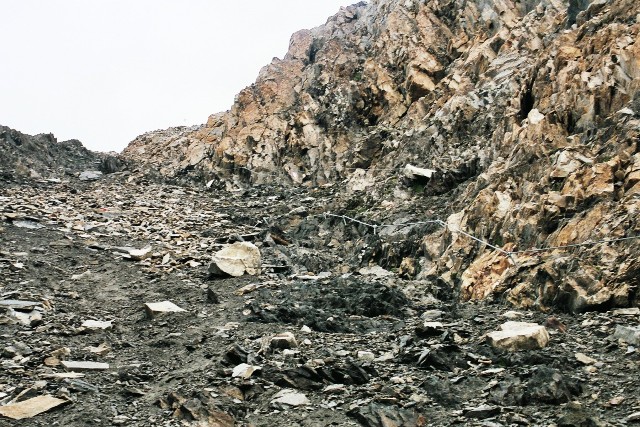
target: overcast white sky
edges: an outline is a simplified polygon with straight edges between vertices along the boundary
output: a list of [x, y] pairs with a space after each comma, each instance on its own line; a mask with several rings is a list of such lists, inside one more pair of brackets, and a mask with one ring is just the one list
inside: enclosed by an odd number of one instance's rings
[[282, 58], [287, 51], [290, 35], [297, 30], [321, 25], [342, 6], [353, 4], [356, 0], [103, 0], [0, 0], [0, 123], [28, 134], [53, 132], [58, 140], [79, 139], [91, 150], [120, 151], [136, 136], [147, 131], [174, 126], [204, 123], [210, 114], [229, 109], [235, 96], [241, 89], [254, 82], [260, 69], [276, 56]]

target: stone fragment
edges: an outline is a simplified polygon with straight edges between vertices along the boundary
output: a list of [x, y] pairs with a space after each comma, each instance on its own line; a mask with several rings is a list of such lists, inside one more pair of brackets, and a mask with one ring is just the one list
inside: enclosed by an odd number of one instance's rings
[[629, 422], [640, 422], [640, 411], [632, 413], [628, 416], [627, 416], [626, 420]]
[[407, 164], [404, 169], [404, 174], [409, 178], [423, 177], [424, 178], [430, 178], [437, 172], [434, 170], [425, 168], [421, 168], [414, 166], [410, 164]]
[[69, 401], [61, 399], [48, 395], [44, 395], [25, 400], [20, 402], [9, 404], [4, 406], [0, 406], [0, 415], [16, 420], [31, 418], [37, 415], [68, 402]]
[[527, 350], [544, 348], [548, 343], [549, 339], [549, 335], [545, 327], [534, 323], [509, 321], [500, 326], [501, 330], [487, 334], [488, 341], [493, 347], [511, 351]]
[[70, 371], [92, 371], [109, 370], [109, 364], [107, 363], [96, 362], [86, 361], [61, 361], [61, 365], [66, 369]]
[[12, 222], [12, 224], [20, 228], [34, 229], [38, 229], [45, 228], [45, 226], [33, 220], [17, 220]]
[[186, 311], [173, 303], [169, 301], [163, 301], [156, 303], [145, 303], [145, 310], [148, 318], [152, 319], [160, 315], [170, 313], [184, 312]]
[[538, 109], [532, 109], [528, 114], [527, 118], [528, 118], [530, 124], [535, 125], [541, 122], [545, 117], [544, 115], [540, 113]]
[[43, 375], [44, 378], [57, 379], [76, 379], [85, 377], [85, 374], [78, 372], [63, 372], [59, 373], [55, 373], [51, 374]]
[[247, 379], [251, 377], [254, 373], [263, 369], [259, 366], [255, 366], [244, 363], [238, 365], [233, 369], [232, 373], [232, 377], [236, 378], [237, 377]]
[[90, 346], [83, 349], [100, 356], [103, 356], [107, 354], [111, 351], [110, 347], [104, 343], [103, 343], [96, 347]]
[[123, 257], [136, 261], [140, 261], [150, 257], [153, 254], [151, 253], [152, 247], [148, 246], [141, 249], [131, 248], [114, 248], [119, 252], [121, 252]]
[[355, 407], [348, 412], [348, 415], [352, 417], [365, 427], [422, 427], [428, 425], [427, 421], [424, 416], [420, 414], [412, 408], [401, 408], [395, 405], [387, 405], [373, 402], [363, 407]]
[[41, 306], [41, 303], [32, 301], [14, 300], [0, 300], [0, 308], [9, 308], [19, 310], [31, 310], [38, 306]]
[[14, 319], [18, 322], [26, 326], [33, 327], [39, 325], [42, 321], [43, 317], [41, 312], [37, 310], [27, 312], [10, 309], [8, 311], [9, 316]]
[[523, 313], [516, 311], [508, 311], [503, 314], [502, 313], [502, 317], [507, 318], [505, 319], [514, 320], [523, 317], [524, 315]]
[[110, 329], [113, 325], [112, 326], [112, 321], [101, 321], [91, 320], [87, 320], [83, 322], [81, 326], [90, 329]]
[[293, 333], [289, 332], [285, 332], [275, 336], [271, 338], [270, 343], [271, 348], [278, 349], [288, 349], [297, 348], [298, 344], [295, 337]]
[[618, 325], [614, 333], [613, 338], [622, 340], [631, 345], [640, 345], [640, 326], [633, 327]]
[[631, 307], [633, 308], [622, 308], [613, 310], [612, 314], [614, 315], [618, 315], [631, 316], [640, 315], [640, 308], [636, 307]]
[[597, 360], [590, 357], [582, 353], [576, 353], [575, 356], [576, 360], [586, 365], [591, 365], [597, 363]]
[[429, 321], [425, 321], [424, 323], [416, 328], [416, 335], [423, 338], [436, 336], [440, 335], [445, 332], [444, 326], [442, 322]]
[[464, 416], [468, 418], [484, 419], [492, 417], [498, 415], [501, 411], [500, 407], [491, 405], [484, 404], [477, 407], [471, 408], [467, 408], [463, 410]]
[[91, 181], [100, 179], [102, 176], [102, 172], [98, 171], [92, 171], [86, 170], [88, 171], [84, 171], [79, 174], [79, 179], [82, 181]]
[[524, 388], [524, 400], [528, 402], [540, 402], [550, 404], [557, 404], [569, 402], [582, 393], [582, 387], [579, 381], [572, 377], [566, 376], [558, 370], [546, 366], [542, 366], [535, 369], [529, 380]]
[[212, 261], [209, 266], [209, 274], [213, 276], [231, 276], [238, 277], [245, 274], [252, 275], [259, 275], [261, 271], [261, 257], [260, 250], [254, 245], [248, 242], [237, 242], [222, 249], [215, 254]]
[[421, 319], [425, 321], [435, 321], [441, 319], [444, 314], [444, 312], [440, 310], [434, 310], [436, 309], [432, 310], [428, 310], [426, 311], [421, 315]]
[[323, 389], [323, 392], [329, 394], [338, 394], [343, 392], [346, 391], [346, 386], [343, 384], [330, 384]]
[[581, 427], [585, 426], [592, 427], [605, 427], [609, 425], [598, 418], [590, 414], [583, 409], [571, 409], [568, 413], [559, 418], [556, 424], [559, 427]]
[[374, 361], [375, 357], [375, 353], [368, 351], [358, 351], [357, 354], [357, 358], [361, 360], [366, 362], [370, 362]]
[[271, 401], [271, 405], [276, 408], [289, 407], [294, 407], [310, 405], [311, 403], [305, 394], [297, 392], [294, 390], [288, 389], [284, 389], [274, 395]]
[[363, 267], [358, 270], [359, 274], [366, 276], [385, 277], [394, 276], [394, 273], [387, 270], [380, 266], [376, 265], [371, 267]]

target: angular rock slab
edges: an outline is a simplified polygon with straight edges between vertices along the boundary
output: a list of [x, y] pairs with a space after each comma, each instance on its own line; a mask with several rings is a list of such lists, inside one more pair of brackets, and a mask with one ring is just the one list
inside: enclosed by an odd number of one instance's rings
[[109, 370], [109, 364], [107, 363], [96, 362], [86, 361], [61, 361], [62, 366], [66, 369], [70, 371], [94, 371]]
[[20, 402], [7, 405], [0, 407], [0, 415], [16, 420], [31, 418], [37, 415], [68, 402], [67, 400], [60, 399], [49, 395], [44, 395], [28, 399]]
[[209, 274], [216, 276], [230, 276], [239, 277], [245, 274], [252, 275], [259, 275], [261, 271], [261, 255], [259, 249], [254, 245], [248, 242], [237, 242], [224, 248], [216, 253], [213, 257], [212, 262], [209, 266]]
[[614, 333], [613, 337], [616, 339], [620, 339], [626, 342], [631, 345], [640, 345], [640, 326], [633, 327], [618, 325]]
[[271, 401], [271, 405], [275, 407], [288, 406], [293, 407], [310, 405], [311, 403], [305, 394], [299, 393], [293, 390], [289, 389], [284, 389], [274, 395]]
[[501, 330], [492, 332], [487, 335], [487, 340], [494, 348], [498, 348], [510, 351], [515, 351], [537, 349], [543, 348], [548, 344], [549, 338], [549, 334], [544, 326], [533, 323], [509, 321], [500, 326]]
[[161, 301], [163, 302], [151, 303], [145, 303], [145, 309], [147, 317], [151, 319], [155, 318], [156, 316], [168, 313], [173, 313], [184, 312], [186, 311], [175, 304], [169, 301]]

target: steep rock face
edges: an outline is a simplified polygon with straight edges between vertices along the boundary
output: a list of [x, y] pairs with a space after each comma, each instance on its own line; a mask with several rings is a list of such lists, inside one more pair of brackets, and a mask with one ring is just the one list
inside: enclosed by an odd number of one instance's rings
[[[408, 234], [425, 236], [404, 252], [384, 242], [372, 259], [398, 268], [407, 252], [419, 256], [410, 276], [439, 281], [458, 291], [462, 299], [479, 299], [498, 294], [517, 305], [545, 308], [554, 304], [575, 311], [637, 303], [638, 240], [571, 247], [565, 246], [634, 236], [638, 229], [640, 162], [638, 139], [640, 128], [640, 5], [634, 0], [447, 1], [381, 0], [344, 8], [321, 27], [294, 33], [288, 55], [263, 68], [255, 84], [242, 91], [230, 111], [211, 116], [205, 126], [143, 135], [131, 143], [124, 155], [159, 167], [168, 177], [189, 174], [206, 179], [233, 175], [255, 184], [270, 182], [315, 185], [346, 180], [347, 201], [361, 193], [372, 220], [441, 218], [447, 228], [412, 229]], [[407, 181], [400, 171], [408, 163], [437, 171], [433, 178]], [[502, 253], [474, 240], [460, 230], [502, 249]], [[387, 238], [398, 238], [389, 230]]]

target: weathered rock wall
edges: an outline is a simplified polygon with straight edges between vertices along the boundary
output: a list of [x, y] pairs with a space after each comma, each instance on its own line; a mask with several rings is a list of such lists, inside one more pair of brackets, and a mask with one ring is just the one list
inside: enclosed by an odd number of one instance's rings
[[[263, 68], [255, 84], [241, 91], [230, 111], [211, 116], [204, 126], [142, 135], [125, 150], [124, 155], [150, 164], [169, 176], [191, 175], [206, 179], [236, 174], [253, 183], [278, 182], [310, 186], [347, 180], [348, 200], [362, 196], [375, 219], [397, 219], [400, 213], [419, 219], [438, 216], [450, 226], [446, 230], [410, 231], [422, 234], [414, 275], [418, 278], [439, 280], [458, 290], [465, 300], [498, 294], [518, 305], [544, 307], [555, 305], [576, 311], [619, 305], [637, 304], [638, 248], [636, 241], [513, 254], [512, 258], [481, 245], [455, 230], [461, 229], [511, 252], [633, 236], [638, 230], [640, 163], [638, 136], [640, 132], [640, 5], [635, 0], [447, 1], [380, 0], [349, 6], [327, 21], [326, 25], [294, 34], [288, 54]], [[408, 163], [437, 171], [434, 177], [417, 182], [402, 178], [401, 169]], [[403, 256], [391, 256], [393, 247], [379, 252], [396, 268]]]

